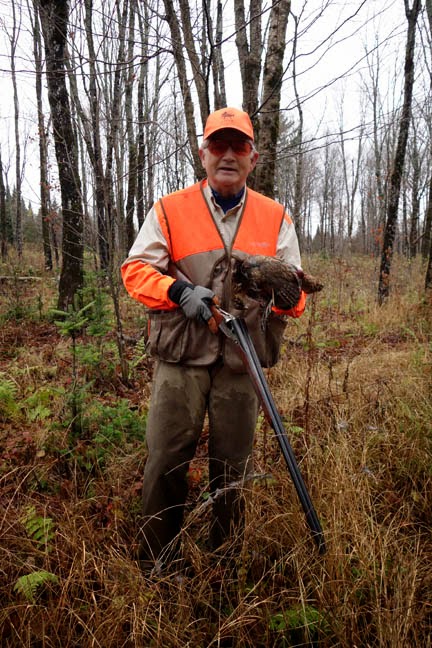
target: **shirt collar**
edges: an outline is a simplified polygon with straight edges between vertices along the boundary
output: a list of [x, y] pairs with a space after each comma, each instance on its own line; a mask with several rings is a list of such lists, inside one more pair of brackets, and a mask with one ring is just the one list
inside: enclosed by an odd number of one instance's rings
[[232, 196], [228, 197], [224, 197], [209, 185], [208, 185], [210, 192], [211, 197], [214, 202], [222, 209], [225, 214], [232, 209], [238, 206], [240, 206], [244, 199], [245, 193], [245, 186], [236, 194]]

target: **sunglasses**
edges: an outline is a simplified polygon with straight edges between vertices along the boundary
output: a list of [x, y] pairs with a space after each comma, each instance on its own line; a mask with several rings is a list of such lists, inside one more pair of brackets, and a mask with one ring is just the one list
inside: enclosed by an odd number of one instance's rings
[[229, 147], [236, 155], [245, 156], [249, 155], [252, 151], [253, 147], [250, 141], [246, 140], [240, 140], [235, 139], [231, 140], [225, 139], [209, 139], [208, 142], [207, 147], [212, 154], [218, 156], [225, 154]]

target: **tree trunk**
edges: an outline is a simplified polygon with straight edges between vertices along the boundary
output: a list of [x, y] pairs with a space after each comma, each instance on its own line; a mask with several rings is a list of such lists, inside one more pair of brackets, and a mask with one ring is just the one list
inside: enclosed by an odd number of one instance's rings
[[425, 290], [427, 291], [431, 291], [431, 296], [432, 294], [432, 245], [430, 245], [428, 264], [425, 279]]
[[89, 67], [90, 71], [89, 86], [89, 100], [91, 120], [91, 131], [86, 138], [87, 148], [92, 165], [95, 183], [95, 197], [97, 216], [97, 230], [99, 257], [100, 266], [104, 270], [108, 269], [109, 259], [107, 214], [107, 198], [105, 194], [105, 188], [103, 164], [99, 116], [100, 112], [100, 95], [97, 82], [98, 76], [96, 65], [96, 55], [93, 40], [92, 18], [93, 12], [93, 0], [85, 0], [85, 26], [87, 42], [89, 50]]
[[197, 133], [194, 115], [194, 107], [186, 70], [186, 66], [183, 51], [183, 47], [179, 25], [172, 0], [164, 0], [164, 4], [167, 21], [170, 29], [174, 59], [176, 63], [183, 102], [186, 124], [188, 140], [192, 155], [194, 171], [197, 179], [202, 179], [205, 175], [199, 156], [198, 150]]
[[[370, 82], [365, 85], [367, 93], [372, 95], [371, 99], [373, 116], [374, 169], [375, 181], [374, 195], [376, 195], [376, 207], [371, 208], [370, 201], [368, 199], [368, 216], [367, 221], [368, 235], [375, 234], [384, 230], [387, 199], [387, 183], [385, 177], [383, 179], [383, 125], [380, 121], [380, 115], [381, 111], [379, 94], [380, 80], [380, 59], [377, 53], [377, 59], [371, 63], [368, 56], [368, 69], [370, 77]], [[375, 256], [378, 256], [381, 246], [374, 241], [373, 248]]]
[[360, 175], [360, 169], [362, 153], [362, 143], [364, 127], [362, 125], [359, 136], [356, 162], [353, 157], [351, 160], [351, 174], [349, 173], [347, 156], [345, 146], [343, 121], [341, 118], [340, 131], [340, 138], [343, 178], [346, 206], [346, 230], [348, 238], [348, 243], [350, 246], [354, 228], [354, 220], [356, 197]]
[[[195, 48], [195, 40], [192, 29], [189, 2], [186, 0], [179, 0], [182, 28], [185, 45], [192, 71], [195, 86], [197, 93], [202, 124], [204, 124], [210, 111], [209, 90], [208, 86], [209, 70], [208, 66], [209, 62], [205, 58], [200, 62], [198, 55]], [[208, 20], [208, 16], [204, 15], [204, 21]]]
[[222, 2], [218, 0], [217, 5], [217, 16], [215, 36], [215, 40], [212, 44], [212, 50], [213, 56], [212, 60], [213, 68], [215, 110], [225, 107], [227, 104], [225, 82], [224, 62], [223, 62], [221, 45], [223, 37], [223, 15]]
[[116, 149], [121, 118], [122, 73], [125, 65], [125, 38], [127, 18], [128, 0], [124, 0], [123, 10], [120, 15], [120, 6], [117, 13], [119, 25], [119, 31], [118, 35], [119, 47], [118, 55], [115, 69], [113, 91], [110, 107], [111, 112], [109, 118], [107, 140], [107, 149], [104, 179], [104, 189], [106, 212], [106, 224], [107, 232], [106, 236], [108, 249], [108, 265], [113, 262], [113, 256], [115, 241], [115, 219], [114, 196], [114, 158]]
[[378, 301], [381, 306], [388, 297], [390, 292], [390, 274], [397, 223], [398, 209], [401, 184], [411, 116], [411, 107], [414, 79], [414, 56], [416, 25], [421, 6], [421, 0], [414, 0], [412, 10], [408, 6], [408, 0], [405, 0], [405, 11], [408, 22], [407, 42], [405, 56], [404, 79], [404, 97], [397, 144], [390, 181], [386, 224], [381, 255], [381, 261], [378, 290]]
[[427, 206], [425, 215], [425, 219], [423, 232], [422, 245], [421, 252], [422, 250], [422, 258], [426, 260], [429, 256], [432, 245], [432, 172], [429, 181], [429, 186]]
[[75, 139], [68, 94], [66, 83], [65, 54], [66, 36], [68, 32], [68, 4], [60, 0], [40, 0], [40, 12], [45, 44], [48, 95], [53, 127], [56, 157], [58, 166], [61, 195], [63, 223], [62, 264], [59, 287], [58, 307], [63, 310], [73, 303], [75, 295], [83, 283], [83, 214], [79, 173], [77, 144]]
[[12, 10], [13, 22], [12, 35], [10, 39], [11, 51], [11, 73], [13, 89], [13, 93], [15, 136], [15, 154], [16, 198], [15, 240], [18, 257], [22, 258], [23, 244], [22, 206], [21, 177], [21, 158], [20, 137], [19, 114], [19, 101], [16, 74], [15, 58], [16, 48], [18, 40], [19, 26], [17, 22], [16, 12], [17, 6], [13, 1], [11, 5]]
[[411, 199], [411, 219], [409, 233], [409, 257], [414, 259], [417, 254], [419, 234], [420, 204], [420, 186], [421, 164], [418, 147], [416, 134], [415, 132], [413, 144], [412, 163], [413, 172], [412, 176]]
[[[144, 221], [145, 211], [144, 184], [145, 157], [146, 153], [145, 132], [145, 120], [147, 117], [147, 112], [145, 109], [145, 101], [147, 100], [146, 89], [146, 84], [148, 71], [147, 54], [147, 49], [149, 22], [147, 16], [144, 20], [138, 12], [138, 16], [141, 44], [141, 58], [140, 71], [138, 80], [137, 99], [137, 115], [138, 119], [137, 132], [137, 211], [138, 230], [140, 229]], [[143, 12], [147, 12], [147, 6], [144, 4]]]
[[304, 160], [303, 141], [303, 111], [297, 87], [296, 60], [297, 50], [298, 18], [293, 15], [295, 26], [293, 49], [292, 59], [293, 63], [292, 71], [293, 77], [293, 85], [299, 121], [296, 135], [293, 144], [297, 148], [297, 153], [295, 161], [295, 178], [294, 189], [293, 212], [293, 219], [300, 247], [302, 247], [304, 228], [302, 221], [301, 210], [303, 199], [303, 164]]
[[50, 240], [50, 216], [49, 211], [50, 193], [48, 179], [48, 172], [47, 163], [48, 159], [47, 144], [47, 135], [45, 125], [42, 96], [42, 71], [43, 67], [42, 58], [42, 46], [40, 28], [40, 24], [36, 0], [33, 0], [34, 13], [33, 34], [33, 49], [35, 62], [36, 82], [36, 93], [38, 122], [40, 177], [40, 213], [42, 232], [44, 259], [45, 270], [52, 270], [53, 266], [51, 241]]
[[[424, 260], [429, 259], [429, 263], [426, 278], [426, 285], [428, 288], [432, 288], [432, 268], [431, 264], [432, 244], [432, 172], [430, 172], [428, 198], [423, 233], [421, 249], [422, 257]], [[429, 29], [429, 43], [431, 43], [432, 35], [432, 0], [426, 0], [425, 4], [427, 14]], [[432, 139], [430, 145], [430, 157], [432, 160]], [[432, 74], [431, 72], [430, 85], [432, 90]]]
[[243, 108], [250, 116], [254, 123], [255, 137], [257, 142], [259, 142], [259, 124], [253, 119], [256, 117], [258, 109], [258, 91], [261, 75], [261, 64], [263, 47], [261, 22], [262, 18], [262, 0], [251, 0], [250, 5], [249, 30], [250, 39], [248, 44], [246, 28], [247, 27], [244, 3], [244, 0], [234, 0], [236, 40], [243, 91]]
[[134, 120], [132, 103], [133, 97], [134, 68], [133, 63], [134, 33], [135, 16], [136, 6], [134, 0], [130, 5], [129, 21], [128, 54], [127, 58], [129, 67], [125, 71], [126, 78], [125, 87], [125, 105], [126, 125], [128, 145], [128, 176], [126, 206], [126, 242], [125, 257], [128, 253], [135, 239], [134, 216], [137, 185], [137, 145], [134, 130]]
[[1, 258], [4, 262], [7, 257], [7, 230], [6, 207], [6, 192], [3, 174], [3, 167], [1, 157], [1, 148], [0, 150], [0, 242]]
[[260, 111], [259, 141], [260, 161], [256, 168], [254, 188], [269, 197], [274, 198], [274, 189], [277, 145], [279, 134], [279, 115], [281, 91], [283, 76], [283, 62], [286, 45], [286, 31], [290, 7], [290, 0], [282, 0], [272, 5], [266, 56], [263, 75], [263, 90]]

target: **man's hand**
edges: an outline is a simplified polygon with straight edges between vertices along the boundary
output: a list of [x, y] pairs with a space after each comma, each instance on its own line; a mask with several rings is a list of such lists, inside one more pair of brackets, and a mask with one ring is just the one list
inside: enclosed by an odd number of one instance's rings
[[206, 322], [212, 317], [212, 313], [210, 309], [215, 295], [210, 289], [198, 285], [193, 287], [186, 286], [183, 291], [179, 300], [179, 304], [187, 318], [199, 320]]
[[168, 293], [169, 298], [181, 307], [187, 318], [200, 320], [207, 323], [211, 332], [215, 335], [218, 331], [218, 326], [211, 311], [211, 307], [219, 303], [217, 298], [211, 290], [199, 285], [195, 286], [193, 284], [180, 280], [176, 280], [170, 287]]

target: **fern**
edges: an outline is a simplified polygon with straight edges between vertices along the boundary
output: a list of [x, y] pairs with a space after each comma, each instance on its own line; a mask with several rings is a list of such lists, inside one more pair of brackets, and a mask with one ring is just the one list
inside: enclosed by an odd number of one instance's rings
[[51, 416], [51, 410], [43, 405], [37, 405], [29, 411], [27, 416], [29, 421], [32, 422], [39, 420], [39, 421], [43, 421]]
[[0, 420], [6, 421], [12, 419], [18, 412], [18, 406], [16, 402], [17, 386], [13, 381], [5, 377], [6, 374], [0, 373]]
[[44, 547], [46, 551], [50, 550], [49, 544], [52, 540], [54, 536], [54, 524], [52, 519], [37, 514], [34, 506], [30, 506], [26, 508], [25, 513], [21, 519], [22, 522], [26, 530], [27, 534], [37, 545], [40, 548]]
[[42, 386], [26, 397], [22, 404], [24, 410], [29, 421], [44, 421], [52, 416], [52, 404], [54, 399], [60, 397], [64, 397], [64, 391], [62, 388], [51, 386]]
[[27, 601], [33, 603], [35, 600], [37, 589], [42, 585], [48, 582], [58, 583], [58, 579], [56, 575], [45, 570], [39, 570], [26, 575], [21, 576], [14, 585], [14, 591], [15, 591], [25, 597]]

